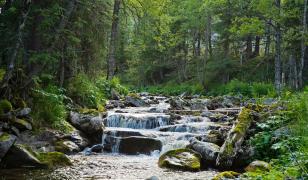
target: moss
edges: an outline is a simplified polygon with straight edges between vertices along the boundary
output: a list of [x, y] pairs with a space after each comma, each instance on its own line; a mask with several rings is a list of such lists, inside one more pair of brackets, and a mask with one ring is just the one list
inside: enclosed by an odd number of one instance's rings
[[220, 173], [213, 178], [212, 180], [217, 180], [230, 179], [234, 179], [236, 178], [241, 174], [233, 171], [226, 171], [221, 173]]
[[60, 152], [48, 152], [46, 153], [37, 153], [35, 154], [36, 158], [40, 160], [43, 163], [48, 165], [48, 167], [64, 166], [68, 166], [72, 165], [72, 163], [68, 157], [64, 154]]
[[65, 152], [63, 153], [68, 152], [71, 150], [64, 144], [64, 141], [59, 141], [55, 143], [55, 150], [61, 152]]
[[[172, 150], [167, 152], [160, 157], [159, 160], [158, 165], [159, 163], [159, 167], [163, 167], [175, 169], [180, 170], [196, 171], [200, 170], [201, 163], [200, 165], [201, 157], [201, 155], [197, 153], [192, 150], [188, 149], [175, 149], [177, 150]], [[182, 160], [182, 163], [178, 162], [176, 163], [178, 164], [172, 164], [167, 160], [171, 158], [173, 158]], [[184, 155], [182, 154], [186, 152], [187, 152], [193, 155], [193, 157], [188, 158]]]
[[1, 100], [0, 103], [0, 114], [7, 113], [13, 110], [12, 104], [7, 100]]
[[129, 93], [128, 96], [135, 98], [140, 99], [140, 96], [138, 94], [134, 93]]
[[243, 108], [241, 112], [238, 117], [238, 122], [234, 129], [233, 130], [234, 133], [241, 133], [239, 134], [244, 135], [249, 127], [253, 119], [252, 112], [252, 110], [247, 108]]
[[94, 109], [82, 108], [78, 110], [79, 113], [84, 114], [95, 115], [95, 116], [99, 115], [100, 111], [99, 111], [96, 109]]
[[23, 109], [24, 108], [28, 107], [27, 104], [23, 99], [19, 98], [15, 98], [13, 101], [14, 107]]
[[7, 133], [2, 133], [0, 137], [0, 140], [1, 142], [6, 141], [10, 138], [10, 135]]

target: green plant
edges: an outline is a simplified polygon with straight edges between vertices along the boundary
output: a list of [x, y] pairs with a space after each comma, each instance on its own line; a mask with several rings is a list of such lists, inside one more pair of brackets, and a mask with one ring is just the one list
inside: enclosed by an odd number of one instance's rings
[[81, 106], [91, 108], [98, 108], [99, 105], [105, 103], [106, 95], [104, 92], [104, 90], [99, 88], [92, 82], [90, 80], [85, 74], [81, 73], [82, 74], [79, 74], [75, 77], [71, 79], [67, 89], [68, 89], [68, 96], [72, 98], [74, 102]]
[[59, 88], [55, 86], [50, 85], [43, 89], [37, 89], [33, 91], [33, 111], [34, 123], [37, 128], [39, 128], [43, 126], [51, 127], [65, 132], [72, 130], [72, 127], [66, 122], [67, 112], [64, 102], [65, 99], [69, 99], [64, 94], [64, 90]]
[[0, 103], [0, 114], [7, 113], [11, 111], [12, 111], [13, 108], [11, 103], [7, 100], [1, 100]]

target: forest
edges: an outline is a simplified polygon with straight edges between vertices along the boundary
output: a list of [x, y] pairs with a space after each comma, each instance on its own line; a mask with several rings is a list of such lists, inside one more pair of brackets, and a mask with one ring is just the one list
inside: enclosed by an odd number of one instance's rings
[[279, 180], [308, 178], [308, 57], [307, 0], [90, 0], [0, 0], [0, 179], [152, 179], [208, 179], [213, 180], [234, 179]]

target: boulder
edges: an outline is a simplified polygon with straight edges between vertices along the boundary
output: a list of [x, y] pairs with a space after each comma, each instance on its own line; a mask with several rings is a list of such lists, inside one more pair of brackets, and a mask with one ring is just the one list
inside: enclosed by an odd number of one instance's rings
[[126, 96], [125, 99], [125, 103], [130, 106], [137, 107], [146, 107], [151, 106], [147, 103], [137, 95], [133, 94]]
[[219, 146], [221, 146], [224, 142], [224, 141], [223, 137], [219, 131], [220, 130], [210, 130], [209, 133], [202, 135], [196, 136], [196, 139], [202, 142], [206, 142], [213, 143]]
[[175, 149], [177, 150], [172, 150], [167, 152], [160, 156], [158, 164], [160, 168], [168, 168], [177, 170], [192, 171], [199, 171], [201, 167], [201, 155], [194, 151], [189, 149]]
[[136, 154], [151, 154], [152, 151], [159, 150], [159, 152], [162, 148], [162, 142], [156, 139], [145, 137], [127, 137], [121, 139], [119, 145], [119, 152], [121, 153], [133, 155]]
[[21, 109], [16, 110], [15, 114], [17, 116], [15, 117], [22, 118], [29, 116], [31, 112], [31, 108], [25, 108]]
[[118, 137], [108, 136], [108, 137], [104, 139], [104, 150], [110, 151], [116, 153], [120, 153], [132, 155], [142, 154], [146, 154], [148, 155], [157, 150], [159, 151], [162, 149], [162, 145], [161, 141], [158, 140], [153, 138], [147, 137], [142, 137], [136, 136], [120, 138]]
[[65, 154], [72, 154], [77, 153], [81, 150], [80, 149], [75, 143], [71, 141], [66, 140], [64, 141], [59, 141], [55, 143], [55, 150], [59, 152], [61, 152]]
[[215, 166], [216, 159], [220, 150], [220, 148], [218, 145], [211, 143], [198, 141], [198, 140], [194, 138], [192, 139], [191, 139], [189, 147], [193, 150], [201, 154], [202, 158], [202, 166], [204, 167], [213, 166], [211, 167]]
[[102, 133], [104, 128], [103, 120], [101, 116], [99, 115], [97, 116], [89, 114], [82, 114], [74, 112], [70, 112], [70, 121], [73, 126], [86, 134], [90, 135], [98, 133]]
[[15, 142], [16, 140], [16, 136], [6, 133], [1, 133], [0, 131], [0, 162], [3, 157], [4, 157], [11, 147]]
[[252, 162], [245, 168], [246, 173], [247, 172], [251, 172], [262, 171], [269, 171], [271, 167], [269, 163], [262, 161], [257, 160]]
[[22, 131], [27, 130], [32, 130], [32, 126], [31, 123], [30, 123], [27, 121], [23, 119], [14, 118], [11, 122], [13, 126], [14, 126], [18, 129]]
[[176, 110], [183, 110], [188, 109], [187, 106], [189, 106], [189, 103], [180, 97], [174, 97], [169, 100], [169, 101], [171, 108], [171, 109]]
[[49, 152], [45, 153], [34, 153], [37, 158], [38, 159], [44, 164], [48, 166], [49, 168], [56, 167], [68, 166], [72, 165], [72, 163], [70, 159], [64, 154], [60, 152]]
[[30, 152], [27, 148], [22, 145], [16, 145], [12, 146], [3, 159], [1, 163], [1, 166], [5, 168], [43, 168], [47, 167], [46, 164], [45, 164], [41, 162], [34, 156], [32, 152]]

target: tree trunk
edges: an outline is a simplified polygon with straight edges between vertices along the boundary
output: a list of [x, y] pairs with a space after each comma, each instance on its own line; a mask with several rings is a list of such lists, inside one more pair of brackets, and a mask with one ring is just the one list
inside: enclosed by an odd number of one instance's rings
[[304, 2], [304, 6], [303, 23], [302, 35], [301, 44], [301, 58], [299, 67], [298, 76], [299, 84], [299, 88], [302, 88], [303, 86], [303, 72], [305, 64], [305, 54], [306, 50], [305, 37], [307, 29], [307, 0], [305, 0]]
[[271, 35], [271, 28], [270, 23], [271, 25], [271, 20], [269, 20], [267, 24], [266, 22], [266, 31], [265, 29], [266, 33], [265, 31], [266, 36], [265, 49], [265, 56], [268, 56], [270, 52], [271, 37], [270, 33]]
[[18, 27], [17, 35], [17, 39], [11, 56], [9, 60], [6, 72], [3, 79], [1, 83], [1, 95], [4, 97], [8, 97], [9, 100], [11, 95], [10, 92], [10, 87], [9, 83], [13, 75], [13, 70], [14, 72], [16, 62], [17, 60], [17, 56], [21, 46], [22, 46], [22, 39], [23, 31], [25, 27], [26, 22], [28, 18], [28, 15], [30, 11], [30, 4], [26, 4], [26, 6], [23, 11], [22, 14], [22, 19]]
[[[276, 23], [275, 32], [275, 85], [276, 91], [280, 94], [282, 87], [281, 80], [282, 82], [281, 65], [281, 26], [278, 21], [277, 25]], [[280, 16], [281, 0], [276, 0], [275, 4], [278, 9]]]
[[119, 14], [121, 2], [121, 0], [114, 0], [113, 18], [112, 25], [110, 41], [109, 53], [108, 60], [108, 67], [107, 78], [108, 80], [112, 79], [115, 73], [116, 61], [115, 56], [116, 46], [116, 42], [118, 35], [118, 34]]
[[252, 56], [252, 37], [249, 35], [246, 40], [246, 59], [250, 59]]
[[256, 57], [260, 55], [260, 40], [261, 40], [260, 36], [256, 36], [255, 42], [254, 53], [253, 52], [254, 56], [255, 57]]

